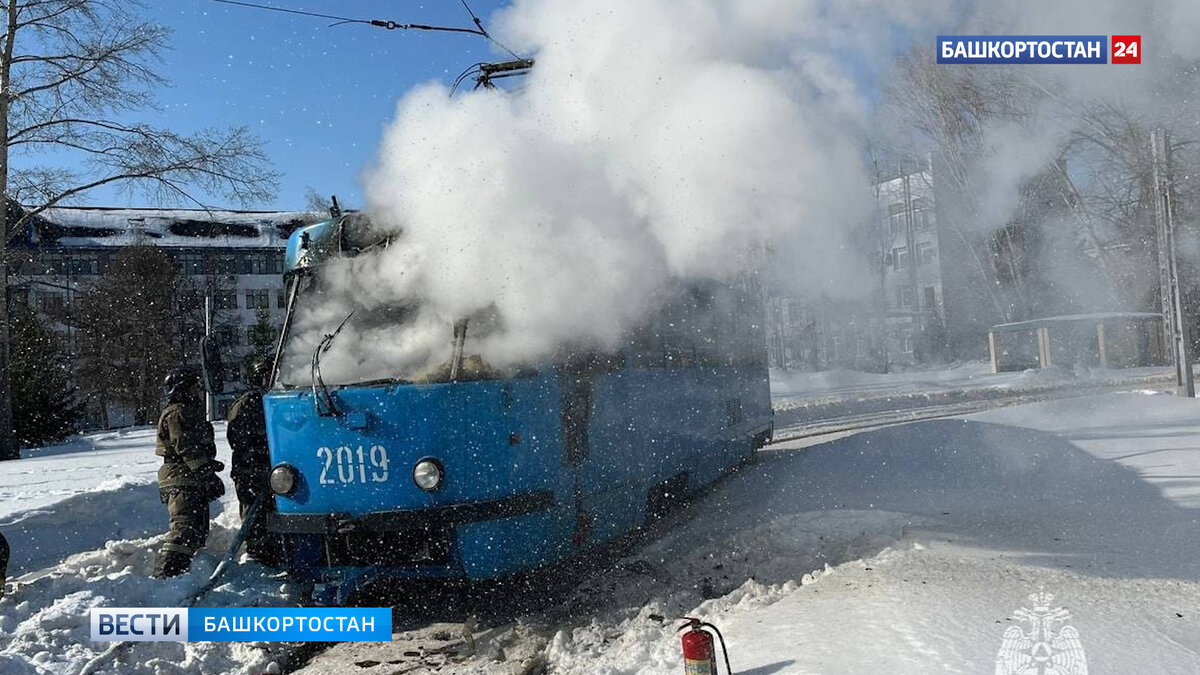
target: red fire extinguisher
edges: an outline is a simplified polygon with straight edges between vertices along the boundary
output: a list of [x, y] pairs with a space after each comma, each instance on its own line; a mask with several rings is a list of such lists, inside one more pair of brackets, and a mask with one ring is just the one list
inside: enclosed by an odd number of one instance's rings
[[714, 642], [712, 636], [706, 629], [711, 629], [718, 637], [724, 657], [727, 675], [732, 675], [727, 649], [720, 631], [713, 625], [695, 618], [682, 617], [688, 622], [678, 627], [678, 631], [688, 629], [681, 637], [685, 669], [685, 675], [718, 675], [715, 657]]

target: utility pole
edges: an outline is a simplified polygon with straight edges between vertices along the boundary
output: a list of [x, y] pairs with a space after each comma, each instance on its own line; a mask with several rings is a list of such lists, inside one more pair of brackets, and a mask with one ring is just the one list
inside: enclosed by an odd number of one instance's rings
[[918, 360], [918, 346], [921, 342], [923, 330], [918, 289], [918, 260], [916, 248], [915, 225], [915, 217], [912, 198], [909, 173], [902, 163], [901, 168], [905, 221], [905, 234], [906, 248], [908, 252], [908, 283], [910, 290], [911, 323], [913, 332], [912, 340], [914, 361]]
[[[206, 343], [212, 340], [213, 308], [213, 293], [211, 287], [206, 292], [204, 309], [205, 331]], [[213, 393], [205, 386], [205, 404], [206, 420], [211, 423], [214, 419], [215, 401]]]
[[1194, 397], [1195, 393], [1186, 305], [1181, 293], [1175, 244], [1173, 201], [1170, 165], [1169, 136], [1161, 128], [1151, 134], [1151, 145], [1154, 183], [1155, 187], [1155, 218], [1157, 234], [1162, 306], [1168, 341], [1172, 349], [1176, 372], [1177, 396]]

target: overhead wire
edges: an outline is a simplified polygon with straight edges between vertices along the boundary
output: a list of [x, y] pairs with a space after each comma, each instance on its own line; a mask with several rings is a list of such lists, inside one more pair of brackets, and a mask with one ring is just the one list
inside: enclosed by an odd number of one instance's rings
[[334, 20], [340, 23], [365, 23], [369, 25], [370, 21], [360, 19], [330, 15], [318, 13], [246, 2], [239, 0], [211, 0], [209, 1], [225, 4], [272, 11], [284, 13], [301, 15]]
[[461, 3], [471, 17], [474, 23], [478, 29], [486, 38], [517, 59], [523, 58], [505, 45], [494, 38], [488, 33], [484, 27], [482, 22], [473, 11], [465, 0], [460, 0]]
[[390, 20], [354, 18], [280, 7], [238, 0], [208, 0], [211, 2], [269, 11], [334, 20], [330, 27], [350, 23], [358, 23], [393, 30], [416, 30], [460, 33], [478, 35], [483, 37], [518, 59], [522, 58], [489, 34], [484, 27], [482, 22], [471, 9], [464, 0], [459, 0], [472, 18], [475, 28], [469, 28], [411, 23], [402, 23]]

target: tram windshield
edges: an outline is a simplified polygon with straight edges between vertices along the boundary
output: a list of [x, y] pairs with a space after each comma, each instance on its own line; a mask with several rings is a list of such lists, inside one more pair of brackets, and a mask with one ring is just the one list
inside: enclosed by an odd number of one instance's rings
[[487, 315], [474, 316], [458, 325], [467, 328], [460, 352], [456, 352], [456, 324], [433, 314], [414, 298], [378, 303], [348, 296], [329, 278], [352, 272], [353, 259], [333, 259], [322, 267], [297, 273], [291, 283], [298, 285], [285, 328], [285, 339], [275, 385], [283, 388], [308, 387], [316, 383], [328, 386], [393, 382], [404, 383], [428, 383], [464, 380], [490, 379], [502, 375], [487, 365], [480, 353], [491, 323]]

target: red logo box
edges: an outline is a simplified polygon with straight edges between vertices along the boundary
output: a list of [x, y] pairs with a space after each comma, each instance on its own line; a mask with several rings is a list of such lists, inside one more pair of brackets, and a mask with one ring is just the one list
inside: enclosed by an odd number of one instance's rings
[[1141, 60], [1141, 35], [1111, 35], [1111, 62], [1114, 64], [1140, 64]]

